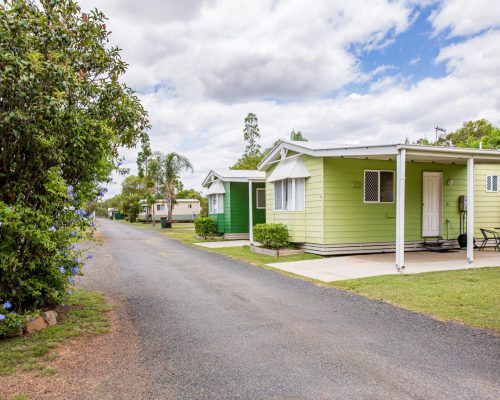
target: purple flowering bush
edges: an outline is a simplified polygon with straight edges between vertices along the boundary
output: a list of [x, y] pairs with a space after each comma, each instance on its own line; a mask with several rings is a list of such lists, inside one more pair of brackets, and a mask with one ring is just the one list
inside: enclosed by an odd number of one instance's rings
[[120, 171], [118, 149], [135, 147], [138, 142], [147, 143], [148, 117], [137, 96], [120, 79], [128, 65], [121, 59], [120, 50], [109, 45], [105, 16], [97, 10], [84, 15], [74, 0], [61, 0], [56, 3], [30, 0], [5, 0], [0, 15], [0, 62], [2, 66], [0, 122], [2, 129], [0, 144], [2, 159], [0, 166], [0, 303], [11, 307], [0, 309], [0, 329], [16, 328], [16, 321], [22, 321], [25, 313], [55, 306], [65, 299], [76, 275], [80, 273], [83, 259], [82, 251], [72, 245], [80, 239], [89, 237], [93, 229], [87, 217], [87, 210], [103, 190], [102, 184], [110, 181], [111, 173]]
[[0, 305], [0, 338], [6, 337], [10, 337], [15, 336], [22, 332], [28, 317], [30, 316], [30, 313], [24, 313], [20, 314], [12, 310], [11, 302], [7, 301]]
[[15, 319], [12, 312], [20, 314], [32, 310], [55, 306], [65, 299], [68, 287], [74, 283], [74, 277], [79, 274], [83, 265], [83, 250], [77, 248], [74, 243], [83, 238], [90, 239], [93, 231], [86, 214], [74, 206], [83, 201], [80, 196], [69, 192], [60, 175], [54, 173], [51, 177], [51, 190], [43, 199], [44, 206], [38, 210], [19, 204], [8, 205], [0, 200], [0, 219], [2, 223], [0, 230], [0, 302], [4, 304], [4, 309], [9, 309], [9, 313], [0, 313], [0, 325], [7, 325], [6, 321]]

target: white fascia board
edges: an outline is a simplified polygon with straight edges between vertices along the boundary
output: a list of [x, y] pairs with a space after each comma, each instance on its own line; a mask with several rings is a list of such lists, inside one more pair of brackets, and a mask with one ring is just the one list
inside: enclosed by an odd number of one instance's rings
[[435, 157], [466, 159], [472, 156], [476, 159], [489, 160], [493, 162], [500, 162], [500, 151], [496, 150], [467, 149], [461, 148], [449, 148], [426, 146], [410, 146], [406, 145], [400, 147], [407, 149], [408, 154], [424, 156]]
[[203, 181], [202, 185], [203, 187], [207, 187], [216, 179], [214, 178], [221, 179], [221, 177], [213, 170], [211, 170]]
[[275, 156], [280, 154], [281, 149], [284, 142], [280, 142], [279, 144], [274, 147], [258, 165], [256, 169], [260, 171], [263, 170], [265, 171], [268, 167], [268, 164], [272, 161], [273, 161]]
[[332, 149], [320, 150], [316, 150], [313, 155], [317, 157], [359, 157], [382, 156], [393, 156], [397, 155], [398, 151], [398, 145], [385, 145], [383, 146], [375, 146], [353, 147]]

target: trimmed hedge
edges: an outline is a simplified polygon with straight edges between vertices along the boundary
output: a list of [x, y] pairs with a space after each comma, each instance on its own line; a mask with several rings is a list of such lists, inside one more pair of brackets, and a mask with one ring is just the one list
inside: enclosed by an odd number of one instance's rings
[[277, 223], [264, 223], [262, 224], [258, 224], [254, 226], [254, 237], [255, 241], [261, 243], [263, 247], [272, 249], [276, 249], [289, 247], [290, 244], [288, 240], [288, 236], [289, 236], [287, 227], [283, 224]]
[[195, 231], [198, 236], [204, 238], [211, 237], [215, 235], [217, 230], [216, 224], [214, 220], [208, 217], [197, 217], [194, 221], [195, 227]]

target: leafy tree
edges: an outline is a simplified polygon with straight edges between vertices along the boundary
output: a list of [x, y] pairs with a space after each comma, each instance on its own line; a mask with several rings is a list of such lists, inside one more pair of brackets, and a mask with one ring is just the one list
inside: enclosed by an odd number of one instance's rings
[[123, 182], [119, 208], [131, 221], [135, 221], [140, 211], [140, 201], [145, 199], [147, 191], [147, 180], [145, 177], [133, 176], [133, 175], [127, 177]]
[[244, 139], [247, 143], [245, 150], [245, 155], [252, 157], [258, 156], [260, 153], [260, 145], [256, 142], [260, 137], [260, 132], [259, 130], [257, 116], [253, 113], [249, 113], [244, 120], [245, 125], [244, 130]]
[[479, 148], [481, 142], [484, 149], [496, 149], [500, 148], [500, 129], [494, 126], [488, 121], [485, 119], [481, 119], [476, 121], [470, 121], [464, 122], [461, 128], [448, 134], [445, 139], [450, 144], [457, 147], [464, 147]]
[[236, 163], [231, 166], [230, 169], [237, 170], [253, 170], [257, 169], [258, 164], [262, 161], [263, 157], [263, 153], [255, 156], [250, 156], [245, 154], [241, 158], [236, 161]]
[[102, 194], [101, 184], [109, 181], [112, 171], [120, 171], [118, 150], [122, 147], [128, 148], [147, 140], [148, 119], [145, 111], [131, 89], [119, 81], [128, 66], [121, 58], [119, 49], [108, 45], [105, 15], [96, 10], [84, 15], [73, 0], [5, 0], [0, 9], [0, 266], [0, 301], [10, 301], [15, 312], [54, 305], [65, 299], [66, 291], [83, 264], [82, 253], [71, 244], [86, 232], [90, 232], [92, 223], [86, 218], [86, 206]]
[[256, 142], [260, 137], [260, 132], [259, 130], [257, 117], [254, 113], [249, 113], [244, 120], [244, 124], [245, 124], [243, 132], [244, 139], [247, 143], [243, 156], [237, 160], [235, 164], [230, 167], [230, 169], [237, 170], [254, 170], [261, 161], [263, 157], [260, 150], [260, 145]]
[[177, 153], [173, 152], [166, 154], [159, 152], [154, 152], [150, 161], [149, 162], [149, 173], [155, 183], [157, 193], [164, 193], [167, 205], [168, 217], [168, 221], [172, 222], [172, 209], [175, 202], [175, 192], [182, 189], [182, 182], [180, 181], [179, 174], [183, 172], [193, 171], [193, 166], [187, 158]]
[[295, 141], [308, 141], [308, 139], [304, 138], [303, 134], [299, 131], [292, 130], [292, 131], [290, 134], [290, 140]]
[[484, 119], [473, 121], [467, 121], [463, 123], [462, 127], [454, 131], [439, 136], [436, 142], [432, 143], [428, 138], [422, 138], [415, 141], [416, 144], [425, 145], [433, 145], [458, 147], [479, 148], [481, 143], [483, 149], [496, 149], [500, 148], [500, 128], [493, 126], [490, 122]]
[[142, 148], [140, 152], [139, 151], [137, 159], [138, 175], [139, 177], [143, 177], [148, 175], [148, 162], [152, 154], [151, 150], [150, 145], [149, 139], [148, 139], [142, 143]]

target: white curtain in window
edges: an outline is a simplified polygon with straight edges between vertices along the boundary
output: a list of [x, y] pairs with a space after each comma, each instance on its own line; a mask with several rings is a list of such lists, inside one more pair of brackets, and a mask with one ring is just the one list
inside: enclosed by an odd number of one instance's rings
[[295, 179], [295, 205], [294, 209], [297, 211], [301, 211], [304, 210], [304, 198], [305, 182], [304, 178], [297, 178], [299, 179]]
[[282, 210], [283, 196], [283, 181], [276, 181], [274, 184], [275, 207], [276, 210]]
[[288, 179], [283, 181], [285, 197], [284, 200], [283, 210], [292, 210], [294, 209], [293, 200], [293, 179]]
[[210, 213], [214, 214], [218, 213], [217, 206], [217, 195], [215, 194], [209, 195]]
[[304, 178], [297, 178], [295, 179], [287, 179], [274, 182], [274, 188], [275, 210], [280, 210], [299, 211], [304, 210], [304, 200], [305, 182]]
[[224, 195], [222, 194], [218, 194], [218, 213], [224, 213]]

